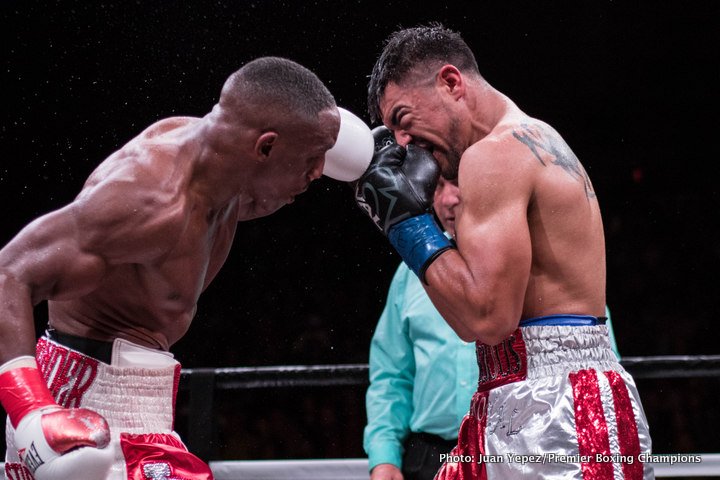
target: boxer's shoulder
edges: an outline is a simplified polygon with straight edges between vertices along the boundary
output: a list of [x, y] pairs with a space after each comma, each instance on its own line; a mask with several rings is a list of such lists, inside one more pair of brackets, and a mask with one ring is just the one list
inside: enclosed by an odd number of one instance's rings
[[517, 139], [515, 125], [503, 125], [497, 127], [466, 149], [462, 156], [461, 170], [471, 170], [483, 175], [496, 175], [501, 177], [509, 175], [517, 179], [519, 175], [533, 174], [529, 167], [533, 165], [527, 161], [527, 157], [532, 156], [531, 150], [524, 144]]
[[130, 179], [135, 182], [141, 182], [145, 179], [154, 182], [161, 178], [165, 180], [155, 186], [161, 187], [169, 184], [168, 179], [174, 178], [183, 181], [177, 176], [183, 173], [189, 174], [190, 167], [189, 162], [182, 161], [193, 159], [198, 153], [201, 146], [198, 133], [203, 124], [201, 118], [191, 117], [170, 117], [159, 121], [151, 125], [111, 155], [93, 172], [87, 183], [91, 183], [97, 176], [101, 179], [105, 178]]
[[540, 173], [544, 168], [557, 163], [571, 154], [567, 145], [558, 132], [547, 123], [524, 115], [515, 115], [502, 120], [485, 136], [468, 148], [463, 155], [463, 161], [468, 158], [468, 163], [480, 163], [486, 171], [493, 168], [499, 171], [504, 171], [516, 177], [524, 173], [531, 177]]
[[174, 117], [170, 117], [159, 120], [149, 126], [138, 135], [137, 139], [150, 139], [160, 137], [169, 134], [176, 134], [184, 128], [202, 124], [202, 119], [197, 117], [179, 116]]
[[86, 186], [71, 206], [83, 248], [101, 254], [109, 260], [128, 261], [127, 254], [138, 257], [130, 260], [139, 262], [162, 254], [173, 246], [187, 224], [191, 208], [188, 191], [181, 184], [165, 185], [148, 170], [145, 169], [132, 175], [111, 175], [92, 185]]

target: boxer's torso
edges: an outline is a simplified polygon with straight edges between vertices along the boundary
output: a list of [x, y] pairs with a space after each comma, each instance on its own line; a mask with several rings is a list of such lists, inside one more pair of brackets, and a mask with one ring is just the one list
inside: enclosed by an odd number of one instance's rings
[[606, 273], [604, 231], [598, 200], [589, 177], [579, 160], [558, 133], [545, 123], [537, 122], [514, 128], [513, 137], [523, 142], [533, 143], [527, 136], [533, 136], [537, 144], [533, 150], [527, 147], [537, 171], [534, 188], [528, 208], [528, 222], [531, 238], [533, 258], [524, 304], [523, 319], [561, 312], [570, 312], [600, 316], [605, 314], [605, 293]]
[[95, 188], [117, 189], [108, 198], [108, 202], [122, 202], [124, 198], [140, 199], [140, 205], [132, 205], [137, 212], [137, 221], [127, 212], [122, 212], [116, 222], [113, 217], [105, 222], [93, 219], [91, 214], [78, 213], [88, 250], [95, 249], [106, 261], [106, 270], [98, 286], [81, 297], [70, 300], [49, 302], [50, 325], [62, 332], [103, 340], [121, 337], [146, 346], [167, 349], [186, 332], [194, 315], [199, 295], [216, 275], [228, 254], [238, 222], [239, 208], [237, 198], [219, 207], [210, 205], [205, 196], [194, 188], [195, 160], [201, 147], [200, 142], [192, 140], [192, 130], [198, 126], [199, 119], [174, 118], [155, 124], [110, 157], [92, 174], [78, 198], [82, 198], [85, 192]]
[[[527, 196], [527, 219], [532, 255], [531, 266], [523, 306], [522, 319], [560, 313], [572, 313], [603, 316], [605, 305], [605, 254], [603, 226], [598, 201], [587, 173], [575, 155], [558, 133], [549, 125], [511, 109], [489, 135], [472, 147], [477, 155], [477, 147], [481, 146], [479, 158], [492, 158], [495, 151], [504, 163], [497, 168], [508, 172], [506, 180], [521, 190], [516, 194]], [[474, 208], [465, 204], [463, 208]]]

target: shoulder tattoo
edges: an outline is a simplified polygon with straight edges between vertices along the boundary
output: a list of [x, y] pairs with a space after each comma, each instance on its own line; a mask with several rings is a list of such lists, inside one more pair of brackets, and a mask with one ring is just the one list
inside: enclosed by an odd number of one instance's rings
[[545, 167], [549, 163], [561, 167], [565, 172], [578, 181], [582, 182], [585, 192], [588, 198], [595, 198], [595, 192], [586, 171], [576, 156], [565, 142], [556, 134], [548, 135], [539, 127], [533, 125], [523, 124], [513, 130], [513, 136], [527, 147], [528, 147], [537, 160]]

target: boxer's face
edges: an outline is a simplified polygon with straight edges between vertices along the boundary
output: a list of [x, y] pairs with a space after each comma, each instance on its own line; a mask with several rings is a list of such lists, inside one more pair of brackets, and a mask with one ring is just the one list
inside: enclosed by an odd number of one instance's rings
[[322, 174], [326, 153], [335, 143], [338, 134], [340, 122], [338, 109], [334, 109], [321, 112], [316, 122], [295, 125], [279, 133], [277, 138], [272, 147], [272, 152], [267, 162], [267, 166], [261, 188], [256, 189], [258, 200], [262, 202], [269, 214], [289, 203], [293, 202], [296, 196], [306, 191], [311, 182], [319, 178]]
[[452, 99], [437, 88], [435, 84], [423, 84], [419, 86], [401, 87], [395, 83], [388, 83], [380, 103], [384, 124], [393, 131], [397, 142], [403, 146], [412, 143], [430, 151], [438, 162], [445, 178], [456, 178], [461, 155], [461, 147], [459, 122], [453, 111]]
[[433, 207], [437, 215], [445, 230], [454, 237], [455, 235], [455, 221], [457, 214], [457, 208], [460, 204], [460, 191], [455, 180], [450, 180], [440, 177], [435, 191], [434, 198]]

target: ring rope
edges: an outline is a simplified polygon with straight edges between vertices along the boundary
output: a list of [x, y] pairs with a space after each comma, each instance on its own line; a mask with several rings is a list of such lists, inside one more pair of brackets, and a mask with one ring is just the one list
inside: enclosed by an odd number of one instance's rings
[[[193, 376], [213, 377], [216, 389], [225, 390], [286, 387], [357, 385], [368, 385], [368, 364], [337, 364], [335, 365], [291, 365], [248, 367], [183, 369], [181, 375], [182, 380], [190, 380]], [[720, 355], [700, 355], [694, 356], [683, 355], [645, 356], [622, 357], [621, 364], [631, 373], [635, 379], [720, 377]], [[181, 382], [181, 388], [189, 388], [189, 381]]]

